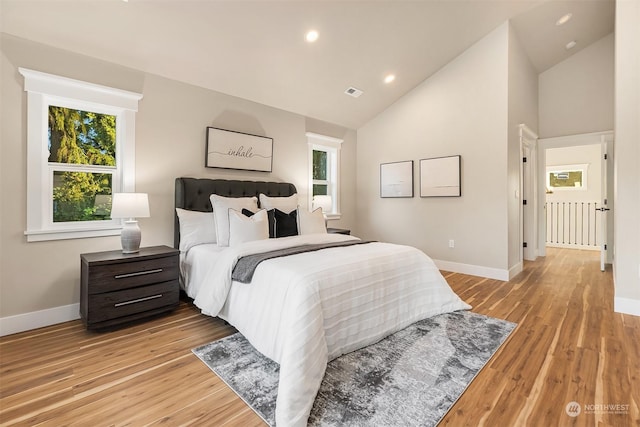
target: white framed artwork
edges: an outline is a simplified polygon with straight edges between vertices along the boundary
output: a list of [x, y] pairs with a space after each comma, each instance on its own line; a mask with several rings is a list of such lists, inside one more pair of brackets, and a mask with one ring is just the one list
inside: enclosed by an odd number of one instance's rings
[[420, 197], [461, 197], [461, 155], [455, 155], [453, 156], [423, 159], [420, 160]]
[[410, 198], [414, 196], [413, 189], [413, 166], [414, 161], [405, 161], [380, 164], [380, 198]]

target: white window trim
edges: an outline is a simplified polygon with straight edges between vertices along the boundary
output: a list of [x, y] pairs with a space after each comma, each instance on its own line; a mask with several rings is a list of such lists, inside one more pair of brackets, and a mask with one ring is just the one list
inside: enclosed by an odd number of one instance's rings
[[52, 105], [116, 115], [116, 167], [114, 171], [113, 184], [114, 191], [131, 192], [135, 191], [135, 116], [142, 94], [122, 90], [53, 75], [19, 67], [19, 71], [24, 77], [24, 89], [27, 93], [27, 227], [25, 233], [28, 242], [106, 236], [119, 234], [122, 227], [122, 220], [86, 221], [75, 223], [54, 224], [52, 220], [52, 197], [48, 192], [53, 186], [48, 159], [48, 106]]
[[331, 182], [330, 189], [331, 195], [334, 202], [333, 207], [333, 212], [325, 216], [330, 220], [338, 220], [341, 218], [340, 203], [340, 151], [343, 140], [341, 139], [323, 135], [310, 132], [306, 133], [308, 145], [308, 164], [309, 176], [308, 207], [312, 210], [313, 186], [312, 168], [313, 162], [313, 150], [319, 150], [326, 151], [332, 154], [332, 159], [330, 169], [331, 176], [329, 180]]

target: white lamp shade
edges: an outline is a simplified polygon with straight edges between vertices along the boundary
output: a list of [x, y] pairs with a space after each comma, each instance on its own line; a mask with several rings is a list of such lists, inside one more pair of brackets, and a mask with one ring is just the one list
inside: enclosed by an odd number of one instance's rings
[[333, 209], [332, 197], [328, 195], [317, 195], [313, 197], [312, 206], [313, 204], [313, 209], [320, 207], [324, 213], [331, 213]]
[[149, 217], [150, 215], [148, 199], [148, 195], [145, 193], [114, 193], [112, 199], [111, 218], [136, 218]]

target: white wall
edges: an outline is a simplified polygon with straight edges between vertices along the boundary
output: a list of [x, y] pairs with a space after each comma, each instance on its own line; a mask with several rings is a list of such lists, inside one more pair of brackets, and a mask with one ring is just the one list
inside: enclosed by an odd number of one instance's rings
[[[353, 229], [355, 222], [355, 131], [349, 130], [263, 105], [42, 45], [2, 34], [1, 83], [2, 92], [0, 198], [3, 202], [0, 208], [0, 316], [3, 332], [37, 318], [45, 322], [77, 317], [80, 282], [80, 253], [120, 249], [119, 237], [96, 238], [27, 243], [23, 233], [26, 227], [26, 96], [23, 90], [23, 80], [16, 68], [23, 67], [113, 87], [142, 93], [136, 124], [136, 191], [149, 193], [151, 217], [140, 220], [143, 246], [173, 243], [173, 205], [174, 179], [179, 176], [286, 181], [295, 183], [302, 198], [306, 200], [308, 152], [305, 132], [310, 131], [344, 139], [341, 166], [342, 192], [341, 207], [343, 219], [330, 224]], [[205, 126], [213, 126], [274, 137], [274, 156], [273, 173], [219, 170], [204, 168]]]
[[[584, 145], [586, 141], [578, 142], [584, 138], [590, 142], [594, 137], [597, 144], [601, 138], [598, 133], [614, 130], [614, 34], [609, 34], [539, 75], [539, 136], [554, 147]], [[613, 183], [613, 164], [615, 156], [614, 147], [610, 146], [608, 151], [609, 159], [608, 182]], [[610, 249], [615, 241], [613, 231], [613, 215], [608, 215], [608, 235], [607, 242]], [[546, 153], [538, 150], [540, 168], [543, 172], [539, 179], [545, 189], [544, 165]], [[539, 218], [544, 219], [544, 207], [545, 194], [540, 194]], [[615, 210], [615, 197], [609, 194], [609, 207]], [[545, 228], [539, 227], [539, 240], [544, 242]], [[607, 260], [611, 262], [612, 250], [607, 250]], [[544, 246], [539, 250], [544, 254]]]
[[538, 133], [538, 74], [525, 53], [515, 32], [510, 26], [509, 30], [508, 83], [508, 155], [507, 178], [506, 184], [508, 217], [508, 267], [512, 275], [521, 271], [521, 259], [522, 243], [520, 239], [520, 210], [522, 203], [522, 198], [519, 194], [520, 180], [520, 167], [522, 156], [520, 148], [519, 125], [524, 123], [534, 132]]
[[[355, 207], [352, 195], [355, 178], [355, 132], [266, 106], [153, 75], [146, 74], [142, 92], [144, 96], [137, 117], [137, 171], [136, 178], [138, 191], [149, 192], [151, 207], [155, 212], [146, 222], [155, 230], [161, 230], [165, 242], [173, 242], [173, 228], [164, 226], [173, 222], [173, 207], [174, 179], [179, 176], [188, 176], [233, 179], [250, 179], [292, 182], [297, 186], [301, 204], [307, 201], [308, 169], [308, 146], [305, 132], [315, 132], [345, 139], [341, 152], [342, 180], [344, 184], [341, 201], [341, 207], [344, 214], [342, 221], [331, 222], [331, 226], [343, 226], [348, 228], [353, 224]], [[265, 173], [204, 168], [205, 126], [212, 126], [266, 136], [274, 138], [273, 173]]]
[[640, 136], [640, 0], [617, 0], [616, 8], [615, 77], [616, 81], [615, 96], [615, 168], [614, 188], [616, 207], [614, 211], [615, 223], [615, 253], [614, 270], [615, 292], [614, 307], [616, 311], [630, 313], [640, 316]]
[[[448, 262], [447, 268], [463, 269], [469, 265], [484, 269], [484, 275], [504, 274], [507, 269], [507, 187], [505, 183], [507, 164], [507, 134], [508, 24], [505, 23], [459, 56], [375, 118], [358, 130], [357, 155], [357, 202], [358, 234], [366, 238], [395, 242], [416, 246], [435, 259]], [[414, 185], [416, 197], [404, 199], [379, 198], [379, 169], [381, 163], [409, 160], [415, 160], [414, 183], [419, 182], [419, 159], [460, 154], [462, 158], [462, 197], [419, 198], [419, 185]], [[448, 248], [449, 239], [455, 240], [455, 249]]]
[[614, 102], [614, 37], [611, 33], [539, 75], [539, 137], [545, 138], [613, 130]]

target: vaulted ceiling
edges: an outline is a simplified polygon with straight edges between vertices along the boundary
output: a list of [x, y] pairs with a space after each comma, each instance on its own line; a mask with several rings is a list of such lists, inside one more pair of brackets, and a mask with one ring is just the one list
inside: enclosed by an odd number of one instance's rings
[[[330, 1], [292, 0], [288, 1], [144, 0], [39, 0], [0, 0], [1, 31], [6, 33], [228, 94], [351, 128], [360, 127], [488, 33], [509, 19], [533, 65], [540, 73], [614, 30], [614, 0], [493, 0], [360, 1], [356, 0]], [[365, 92], [358, 98], [347, 96], [344, 92], [350, 85]], [[312, 43], [305, 42], [305, 35], [311, 28], [319, 32], [318, 40]], [[556, 21], [567, 12], [574, 16], [565, 25], [557, 26]], [[390, 73], [397, 78], [388, 84], [382, 80]], [[564, 45], [573, 40], [578, 44], [568, 51]]]

